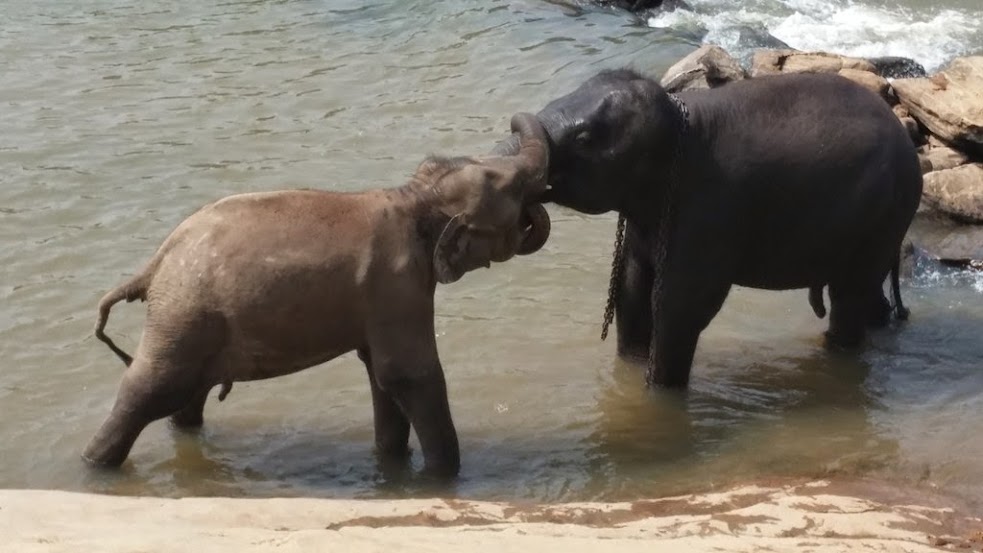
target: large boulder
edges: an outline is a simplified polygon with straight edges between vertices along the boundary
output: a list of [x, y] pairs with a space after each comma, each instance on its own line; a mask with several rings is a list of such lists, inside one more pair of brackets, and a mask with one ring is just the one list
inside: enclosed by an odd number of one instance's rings
[[967, 266], [981, 268], [980, 262], [983, 258], [983, 225], [965, 225], [959, 224], [946, 217], [931, 213], [917, 214], [906, 237], [906, 242], [921, 250], [927, 255], [948, 265]]
[[950, 169], [930, 172], [924, 176], [924, 185], [922, 201], [929, 206], [946, 214], [959, 221], [979, 224], [983, 224], [983, 164], [967, 164]]
[[924, 173], [947, 170], [963, 165], [969, 162], [968, 158], [965, 154], [954, 149], [932, 137], [925, 146], [920, 149], [919, 156]]
[[929, 78], [897, 79], [891, 83], [900, 101], [918, 121], [938, 137], [971, 153], [983, 155], [983, 56], [957, 58], [948, 67]]
[[838, 74], [855, 82], [876, 93], [890, 103], [897, 103], [887, 79], [869, 71], [850, 68], [844, 68], [837, 71]]
[[886, 79], [878, 74], [874, 64], [864, 59], [823, 52], [803, 52], [792, 50], [757, 50], [753, 56], [751, 73], [752, 77], [785, 73], [836, 73], [855, 82], [873, 91], [890, 103], [896, 103], [890, 84]]
[[884, 57], [867, 58], [867, 61], [871, 63], [874, 67], [874, 72], [882, 77], [890, 79], [899, 78], [910, 78], [925, 77], [927, 74], [924, 66], [909, 58], [893, 56], [886, 56]]
[[766, 28], [762, 25], [741, 25], [736, 28], [738, 33], [738, 37], [736, 45], [738, 50], [750, 51], [762, 48], [771, 49], [794, 50], [790, 45], [770, 34]]
[[[923, 146], [926, 142], [926, 138], [923, 136], [921, 128], [915, 119], [913, 118], [905, 107], [899, 104], [895, 104], [892, 109], [895, 114], [908, 133], [913, 143], [917, 146]], [[932, 169], [923, 170], [923, 173]]]
[[662, 86], [669, 92], [676, 92], [681, 90], [714, 88], [730, 82], [743, 79], [747, 76], [744, 70], [735, 58], [731, 57], [724, 49], [714, 45], [705, 45], [685, 57], [668, 69], [661, 79]]
[[751, 76], [758, 76], [785, 73], [811, 72], [836, 73], [843, 69], [851, 69], [875, 73], [875, 66], [866, 60], [824, 52], [804, 52], [793, 50], [773, 50], [763, 49], [755, 52], [752, 62]]

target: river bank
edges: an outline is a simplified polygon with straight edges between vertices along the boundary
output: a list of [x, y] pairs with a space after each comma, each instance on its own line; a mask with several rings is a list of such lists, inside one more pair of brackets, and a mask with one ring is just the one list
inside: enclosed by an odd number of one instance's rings
[[403, 552], [434, 551], [450, 545], [457, 551], [528, 551], [541, 547], [573, 553], [595, 551], [601, 539], [606, 550], [647, 551], [660, 546], [674, 552], [721, 550], [730, 551], [937, 551], [941, 548], [978, 552], [983, 544], [983, 522], [943, 499], [923, 492], [905, 494], [871, 483], [836, 484], [824, 480], [777, 486], [744, 486], [723, 492], [620, 503], [573, 503], [545, 505], [430, 499], [375, 501], [312, 499], [155, 498], [107, 496], [56, 491], [0, 490], [0, 530], [5, 550], [21, 552], [77, 552], [186, 551], [190, 543], [200, 553], [267, 551], [377, 551], [394, 548]]

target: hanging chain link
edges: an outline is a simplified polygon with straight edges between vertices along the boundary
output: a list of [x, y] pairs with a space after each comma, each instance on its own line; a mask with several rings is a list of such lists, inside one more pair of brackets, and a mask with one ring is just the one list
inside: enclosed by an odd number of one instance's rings
[[624, 269], [624, 237], [626, 222], [625, 217], [619, 213], [616, 233], [608, 294], [601, 331], [601, 340], [604, 341], [608, 334], [609, 327], [614, 318], [615, 302], [619, 291], [621, 275]]
[[651, 387], [655, 381], [657, 322], [662, 307], [663, 297], [664, 271], [668, 254], [670, 235], [674, 210], [675, 192], [680, 180], [679, 176], [683, 145], [683, 138], [689, 126], [689, 111], [685, 104], [674, 95], [668, 95], [680, 113], [680, 118], [677, 141], [670, 172], [669, 182], [664, 198], [655, 242], [653, 246], [653, 272], [652, 305], [653, 309], [652, 318], [652, 332], [645, 380], [647, 385]]
[[[668, 94], [669, 98], [673, 103], [680, 115], [678, 134], [667, 186], [664, 193], [655, 240], [653, 244], [653, 267], [654, 277], [652, 294], [653, 302], [653, 324], [657, 310], [661, 307], [662, 297], [663, 271], [667, 257], [669, 236], [676, 187], [679, 180], [679, 161], [682, 153], [683, 143], [682, 139], [689, 126], [689, 114], [687, 106], [673, 94]], [[601, 334], [601, 339], [606, 340], [609, 327], [614, 318], [616, 301], [620, 290], [620, 283], [624, 268], [624, 238], [626, 221], [624, 216], [619, 214], [608, 294]], [[653, 342], [650, 346], [646, 380], [650, 383], [653, 376], [655, 347]]]

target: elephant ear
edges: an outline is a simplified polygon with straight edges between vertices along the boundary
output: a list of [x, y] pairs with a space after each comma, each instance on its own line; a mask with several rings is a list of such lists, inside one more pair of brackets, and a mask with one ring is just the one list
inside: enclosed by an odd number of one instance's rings
[[433, 266], [436, 280], [442, 284], [452, 283], [460, 279], [466, 271], [463, 267], [463, 262], [467, 249], [468, 234], [463, 214], [458, 214], [451, 218], [445, 226], [438, 238], [433, 257]]

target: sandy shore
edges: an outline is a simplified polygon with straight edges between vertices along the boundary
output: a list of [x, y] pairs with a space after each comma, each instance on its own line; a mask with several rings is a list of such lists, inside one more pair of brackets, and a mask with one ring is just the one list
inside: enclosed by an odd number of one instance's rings
[[980, 551], [983, 534], [982, 520], [941, 505], [911, 505], [897, 495], [877, 499], [851, 496], [826, 481], [776, 487], [749, 486], [718, 493], [619, 503], [591, 503], [550, 505], [514, 504], [437, 499], [386, 501], [307, 499], [158, 498], [105, 496], [57, 491], [0, 490], [0, 550], [15, 552], [204, 552], [382, 551], [529, 552], [659, 551], [676, 552], [701, 551], [893, 551], [916, 552], [941, 550]]

